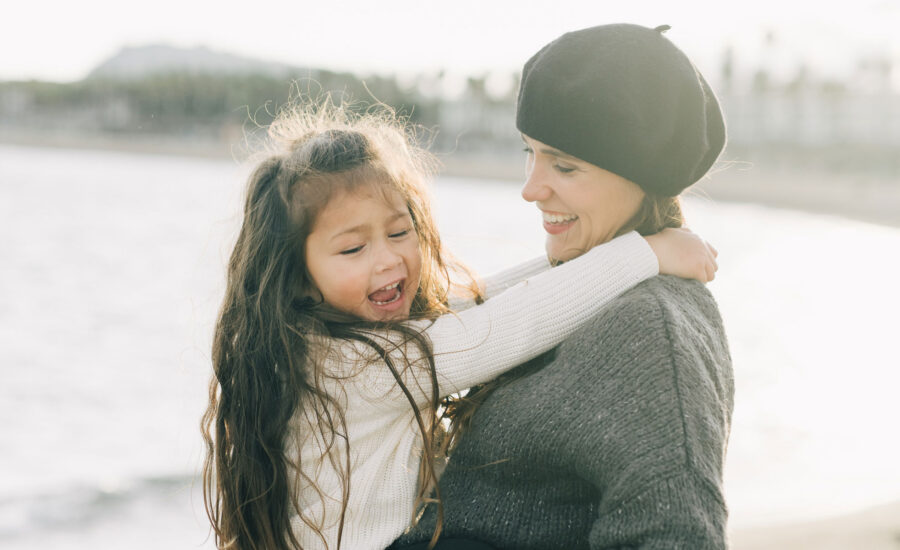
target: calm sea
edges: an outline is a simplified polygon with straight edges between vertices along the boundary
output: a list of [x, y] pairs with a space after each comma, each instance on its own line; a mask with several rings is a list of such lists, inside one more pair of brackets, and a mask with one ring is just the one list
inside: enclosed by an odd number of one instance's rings
[[[0, 146], [0, 547], [5, 549], [210, 548], [196, 474], [203, 458], [198, 429], [209, 373], [209, 344], [215, 312], [222, 293], [225, 262], [238, 227], [246, 167], [234, 162], [106, 152]], [[690, 198], [685, 205], [691, 226], [720, 249], [718, 279], [709, 286], [719, 301], [728, 330], [737, 379], [737, 397], [726, 478], [733, 527], [829, 516], [900, 499], [900, 419], [898, 338], [900, 230], [820, 215]], [[436, 210], [446, 243], [475, 269], [487, 273], [541, 253], [543, 235], [536, 209], [520, 200], [517, 185], [504, 182], [442, 178], [434, 184]]]

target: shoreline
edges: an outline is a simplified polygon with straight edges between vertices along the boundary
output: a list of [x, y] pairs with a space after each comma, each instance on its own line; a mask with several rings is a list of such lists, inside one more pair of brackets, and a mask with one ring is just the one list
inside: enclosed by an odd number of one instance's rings
[[816, 520], [780, 525], [766, 525], [736, 529], [729, 532], [729, 549], [735, 550], [900, 550], [900, 501], [892, 503], [833, 518], [824, 518]]
[[[792, 164], [780, 159], [763, 158], [755, 160], [720, 160], [705, 177], [684, 192], [684, 196], [727, 202], [747, 203], [818, 214], [832, 215], [864, 222], [900, 228], [900, 177], [872, 170], [865, 171], [804, 163]], [[521, 182], [523, 170], [520, 162], [501, 162], [485, 156], [471, 157], [459, 157], [442, 159], [445, 169], [442, 174], [457, 177], [484, 177]]]
[[[810, 213], [833, 215], [859, 221], [900, 228], [900, 176], [873, 170], [866, 171], [832, 166], [816, 161], [795, 162], [783, 152], [767, 157], [765, 152], [757, 152], [745, 160], [720, 160], [707, 176], [685, 192], [685, 196], [697, 196], [716, 201], [751, 203], [770, 207], [797, 210]], [[156, 136], [127, 135], [117, 139], [113, 136], [93, 135], [77, 136], [66, 134], [47, 135], [37, 132], [12, 134], [0, 131], [0, 144], [16, 146], [73, 149], [100, 150], [145, 154], [243, 161], [250, 155], [246, 144]], [[467, 178], [487, 178], [520, 183], [523, 176], [522, 160], [506, 153], [492, 155], [435, 153], [440, 163], [439, 176]], [[723, 157], [736, 157], [727, 149]]]

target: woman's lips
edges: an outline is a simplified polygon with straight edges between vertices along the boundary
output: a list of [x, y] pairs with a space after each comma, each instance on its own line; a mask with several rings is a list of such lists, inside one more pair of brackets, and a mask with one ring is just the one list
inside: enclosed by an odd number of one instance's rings
[[543, 223], [545, 231], [552, 235], [557, 235], [567, 231], [578, 221], [578, 216], [573, 214], [569, 214], [554, 212], [542, 211]]

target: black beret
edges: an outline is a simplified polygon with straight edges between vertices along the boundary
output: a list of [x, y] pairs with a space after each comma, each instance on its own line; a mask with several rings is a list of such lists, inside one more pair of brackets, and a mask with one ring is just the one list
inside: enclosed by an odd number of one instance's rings
[[653, 29], [631, 24], [610, 24], [566, 33], [537, 52], [524, 66], [517, 101], [516, 126], [523, 134], [632, 181], [650, 193], [666, 196], [675, 196], [701, 178], [713, 164], [724, 147], [726, 135], [722, 113], [714, 93], [684, 53], [661, 34], [667, 27]]

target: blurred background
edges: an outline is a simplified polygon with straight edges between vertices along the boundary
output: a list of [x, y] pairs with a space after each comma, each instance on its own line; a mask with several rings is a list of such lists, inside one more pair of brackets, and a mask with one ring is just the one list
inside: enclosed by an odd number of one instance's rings
[[0, 548], [211, 548], [197, 477], [203, 454], [198, 427], [210, 374], [209, 347], [228, 255], [239, 225], [248, 158], [274, 113], [298, 88], [338, 92], [363, 104], [381, 101], [408, 115], [444, 164], [433, 188], [440, 227], [451, 250], [485, 274], [543, 252], [543, 234], [537, 210], [519, 198], [523, 159], [513, 118], [520, 65], [544, 44], [569, 30], [605, 23], [670, 24], [667, 37], [683, 49], [712, 84], [726, 113], [730, 141], [719, 163], [684, 201], [689, 224], [720, 249], [720, 272], [710, 288], [720, 304], [734, 359], [737, 396], [726, 474], [732, 549], [900, 549], [899, 328], [900, 224], [900, 3], [884, 0], [809, 4], [767, 0], [752, 3], [647, 1], [614, 6], [565, 0], [541, 2], [408, 1], [258, 4], [160, 0], [142, 5], [86, 0], [79, 2], [5, 6], [0, 46], [0, 456]]

